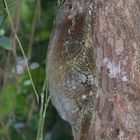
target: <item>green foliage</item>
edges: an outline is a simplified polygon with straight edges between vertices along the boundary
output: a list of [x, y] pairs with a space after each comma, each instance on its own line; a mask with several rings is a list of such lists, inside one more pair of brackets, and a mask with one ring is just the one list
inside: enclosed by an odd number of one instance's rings
[[0, 47], [4, 47], [3, 48], [8, 50], [12, 50], [12, 44], [11, 40], [7, 37], [3, 35], [0, 35]]
[[16, 97], [16, 93], [15, 95], [16, 91], [15, 84], [9, 84], [5, 89], [4, 87], [3, 94], [1, 96], [1, 100], [2, 100], [0, 112], [0, 117], [6, 117], [10, 114], [12, 114], [16, 106], [15, 102], [12, 101], [15, 101]]
[[[5, 27], [8, 31], [8, 27], [7, 29], [5, 24], [4, 26], [5, 19], [7, 14], [6, 13], [4, 2], [3, 0], [0, 2], [0, 47], [5, 48], [3, 49], [10, 50], [11, 52], [12, 48], [12, 42], [10, 38], [11, 37], [6, 36], [5, 33], [5, 29], [4, 29]], [[9, 8], [13, 6], [14, 2], [15, 1], [11, 0], [9, 1], [8, 2], [8, 6]], [[13, 10], [12, 8], [10, 11]]]

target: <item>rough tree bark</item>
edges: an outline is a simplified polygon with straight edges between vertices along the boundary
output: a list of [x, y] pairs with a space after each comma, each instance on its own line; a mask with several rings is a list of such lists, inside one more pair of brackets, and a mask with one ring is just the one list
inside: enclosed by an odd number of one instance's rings
[[62, 118], [70, 123], [72, 127], [75, 140], [140, 140], [140, 1], [138, 0], [66, 0], [60, 8], [59, 8], [53, 33], [49, 48], [47, 67], [49, 89], [52, 101]]

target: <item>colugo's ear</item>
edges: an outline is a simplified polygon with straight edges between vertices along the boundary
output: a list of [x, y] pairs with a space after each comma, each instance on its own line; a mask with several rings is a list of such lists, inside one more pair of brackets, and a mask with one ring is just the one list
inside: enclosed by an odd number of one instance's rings
[[58, 4], [58, 8], [59, 8], [64, 5], [67, 0], [57, 0]]

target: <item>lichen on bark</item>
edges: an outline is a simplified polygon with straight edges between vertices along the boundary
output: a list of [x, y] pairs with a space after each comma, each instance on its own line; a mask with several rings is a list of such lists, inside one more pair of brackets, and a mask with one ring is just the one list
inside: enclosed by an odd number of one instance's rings
[[139, 89], [140, 81], [140, 66], [139, 61], [140, 49], [139, 51], [140, 43], [140, 33], [138, 32], [140, 28], [140, 2], [136, 0], [131, 1], [123, 0], [108, 0], [104, 1], [100, 1], [97, 14], [95, 26], [95, 36], [94, 36], [96, 47], [97, 56], [96, 63], [98, 72], [97, 76], [98, 76], [99, 83], [97, 92], [99, 93], [100, 102], [98, 104], [98, 115], [96, 124], [99, 128], [95, 131], [98, 135], [97, 139], [113, 139], [113, 140], [117, 139], [122, 140], [129, 139], [129, 140], [133, 139], [135, 140], [140, 139], [140, 114], [137, 112], [140, 112], [140, 87]]

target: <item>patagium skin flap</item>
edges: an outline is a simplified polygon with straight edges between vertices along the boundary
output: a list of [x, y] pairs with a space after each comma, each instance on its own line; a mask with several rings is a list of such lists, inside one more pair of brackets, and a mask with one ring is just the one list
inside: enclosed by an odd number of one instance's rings
[[81, 127], [82, 120], [88, 116], [89, 121], [92, 108], [93, 108], [95, 95], [96, 86], [95, 81], [95, 74], [94, 69], [95, 65], [93, 55], [93, 50], [91, 34], [88, 32], [91, 31], [92, 18], [91, 18], [93, 6], [92, 4], [93, 2], [89, 0], [67, 0], [61, 6], [58, 11], [58, 14], [56, 20], [55, 26], [49, 47], [48, 55], [47, 70], [48, 75], [47, 75], [49, 87], [49, 90], [51, 97], [52, 102], [63, 119], [70, 123], [74, 131], [83, 129]]

